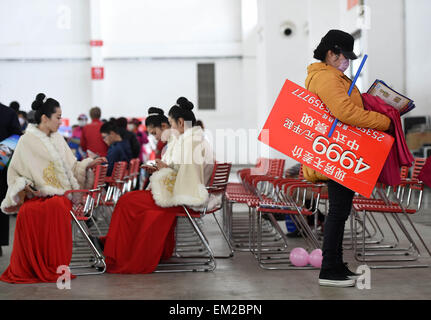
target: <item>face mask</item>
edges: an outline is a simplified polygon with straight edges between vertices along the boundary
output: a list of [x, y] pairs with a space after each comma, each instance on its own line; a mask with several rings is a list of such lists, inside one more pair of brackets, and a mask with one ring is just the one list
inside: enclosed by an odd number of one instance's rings
[[82, 120], [80, 120], [79, 122], [78, 120], [78, 124], [81, 128], [82, 127], [86, 125], [86, 121]]
[[20, 116], [18, 119], [21, 126], [25, 124], [25, 119], [21, 118]]
[[344, 59], [341, 63], [337, 68], [339, 70], [344, 73], [347, 69], [349, 66], [349, 59]]
[[128, 124], [127, 127], [128, 131], [134, 131], [134, 125], [132, 124]]

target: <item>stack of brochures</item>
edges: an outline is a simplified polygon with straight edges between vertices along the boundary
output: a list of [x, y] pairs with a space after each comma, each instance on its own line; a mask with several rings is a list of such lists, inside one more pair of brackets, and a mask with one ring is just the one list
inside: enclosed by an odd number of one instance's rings
[[390, 88], [386, 83], [381, 80], [375, 80], [372, 86], [368, 89], [367, 93], [371, 95], [376, 96], [380, 98], [390, 105], [397, 109], [401, 115], [405, 114], [415, 108], [414, 102], [410, 99]]

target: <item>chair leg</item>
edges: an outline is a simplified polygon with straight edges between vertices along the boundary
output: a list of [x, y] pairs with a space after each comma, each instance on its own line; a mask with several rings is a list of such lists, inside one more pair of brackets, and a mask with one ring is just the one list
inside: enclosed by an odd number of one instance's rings
[[230, 258], [234, 256], [234, 251], [227, 236], [219, 222], [214, 212], [212, 214], [223, 236], [229, 248], [230, 252], [231, 253], [227, 256], [215, 256], [215, 258]]
[[73, 269], [78, 269], [86, 267], [95, 267], [97, 270], [97, 272], [93, 272], [73, 273], [76, 275], [88, 275], [101, 274], [105, 272], [106, 270], [106, 263], [105, 263], [103, 255], [100, 253], [91, 240], [89, 236], [89, 231], [85, 230], [83, 226], [76, 217], [74, 213], [71, 210], [70, 213], [74, 221], [75, 222], [93, 254], [95, 261], [92, 265], [88, 266], [74, 266], [70, 268]]
[[[206, 271], [204, 272], [213, 271], [216, 267], [216, 263], [214, 255], [212, 249], [211, 249], [207, 240], [199, 226], [194, 220], [188, 211], [187, 208], [183, 207], [187, 217], [193, 228], [196, 233], [207, 251], [209, 256], [209, 260], [205, 261], [204, 263], [200, 262], [176, 263], [167, 263], [159, 264], [160, 267], [165, 267], [170, 266], [168, 267], [183, 266], [201, 266], [203, 265], [207, 267], [198, 269], [196, 268], [190, 269], [184, 268], [186, 269], [155, 270], [154, 272], [160, 273], [179, 272], [189, 272]], [[195, 258], [203, 258], [198, 256]]]

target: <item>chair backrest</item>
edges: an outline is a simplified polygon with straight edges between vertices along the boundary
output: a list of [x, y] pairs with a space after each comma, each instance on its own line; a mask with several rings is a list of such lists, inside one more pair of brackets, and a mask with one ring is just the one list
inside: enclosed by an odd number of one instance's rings
[[138, 174], [139, 172], [140, 161], [139, 158], [135, 158], [130, 160], [129, 172], [129, 176], [133, 176]]
[[413, 179], [417, 179], [418, 176], [424, 165], [426, 161], [426, 158], [415, 158], [413, 167], [412, 176], [411, 178]]
[[125, 161], [119, 161], [114, 163], [114, 167], [113, 168], [111, 177], [115, 180], [113, 181], [122, 180], [123, 180], [124, 176], [126, 175], [128, 163]]
[[409, 168], [406, 166], [402, 166], [400, 170], [400, 178], [405, 180], [406, 179], [408, 178]]
[[217, 192], [225, 190], [228, 182], [232, 164], [230, 163], [221, 163], [215, 162], [213, 170], [212, 175], [208, 183], [207, 187], [210, 187], [209, 192], [213, 192], [217, 191]]
[[282, 177], [283, 175], [285, 163], [285, 159], [269, 159], [269, 171], [267, 174], [267, 176], [276, 177]]
[[303, 168], [303, 164], [302, 163], [300, 167], [298, 179], [300, 180], [304, 180]]
[[94, 170], [94, 178], [93, 189], [95, 189], [102, 188], [105, 184], [106, 176], [108, 168], [108, 165], [106, 164], [104, 165], [97, 165], [95, 169]]

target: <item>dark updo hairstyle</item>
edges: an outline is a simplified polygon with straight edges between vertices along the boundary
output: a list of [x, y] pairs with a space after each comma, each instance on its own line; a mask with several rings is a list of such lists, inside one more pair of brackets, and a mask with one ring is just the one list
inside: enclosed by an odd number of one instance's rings
[[9, 106], [11, 108], [17, 113], [18, 112], [20, 108], [20, 104], [16, 101], [12, 101]]
[[46, 99], [46, 101], [44, 101], [46, 95], [42, 93], [40, 93], [36, 96], [36, 100], [32, 103], [31, 107], [33, 111], [35, 109], [34, 120], [36, 124], [40, 124], [42, 115], [46, 115], [46, 117], [51, 118], [52, 114], [56, 113], [56, 108], [59, 108], [60, 106], [59, 102], [54, 99], [50, 98]]
[[170, 109], [168, 114], [172, 118], [173, 118], [177, 123], [180, 118], [183, 118], [185, 122], [186, 121], [191, 121], [193, 126], [197, 125], [196, 124], [196, 119], [194, 114], [192, 110], [194, 107], [193, 103], [188, 100], [188, 99], [184, 97], [180, 97], [177, 101], [177, 105], [175, 105]]
[[148, 127], [150, 126], [157, 127], [161, 128], [163, 123], [169, 124], [168, 118], [164, 115], [164, 111], [162, 109], [154, 107], [152, 107], [148, 109], [148, 115], [146, 119], [145, 120], [145, 126]]

